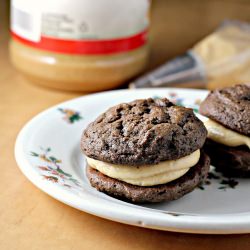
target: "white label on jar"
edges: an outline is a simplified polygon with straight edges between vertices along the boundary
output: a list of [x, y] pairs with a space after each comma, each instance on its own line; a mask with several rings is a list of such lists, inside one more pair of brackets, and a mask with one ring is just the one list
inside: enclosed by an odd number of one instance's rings
[[40, 40], [41, 32], [41, 14], [40, 10], [35, 3], [35, 1], [28, 0], [24, 1], [17, 0], [13, 0], [12, 2], [11, 11], [11, 30], [22, 37], [31, 41], [37, 42]]
[[39, 1], [31, 0], [12, 0], [11, 23], [11, 28], [14, 33], [23, 38], [36, 42], [43, 37], [48, 37], [68, 40], [104, 40], [121, 38], [135, 35], [147, 29], [149, 21], [148, 18], [148, 12], [150, 4], [150, 0], [52, 0], [43, 0]]

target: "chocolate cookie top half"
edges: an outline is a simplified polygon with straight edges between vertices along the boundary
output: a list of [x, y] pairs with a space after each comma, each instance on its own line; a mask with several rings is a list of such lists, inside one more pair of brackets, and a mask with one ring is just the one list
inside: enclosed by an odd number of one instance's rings
[[244, 84], [217, 90], [211, 92], [207, 97], [202, 103], [200, 107], [200, 112], [201, 114], [210, 118], [233, 130], [245, 135], [250, 136], [250, 85]]
[[133, 165], [154, 164], [166, 160], [177, 159], [190, 154], [203, 146], [207, 133], [206, 129], [201, 121], [196, 117], [191, 109], [186, 108], [174, 105], [167, 99], [159, 99], [155, 100], [151, 99], [136, 100], [132, 102], [120, 104], [109, 109], [101, 115], [84, 130], [81, 141], [81, 147], [83, 152], [89, 157], [106, 162], [118, 164]]

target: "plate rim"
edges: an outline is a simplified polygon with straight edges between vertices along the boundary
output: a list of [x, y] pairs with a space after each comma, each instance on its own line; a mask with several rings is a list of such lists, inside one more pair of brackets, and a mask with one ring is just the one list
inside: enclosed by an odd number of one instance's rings
[[[16, 139], [14, 152], [17, 164], [23, 174], [37, 187], [44, 192], [61, 202], [82, 211], [107, 219], [131, 225], [155, 229], [179, 232], [207, 234], [217, 234], [246, 233], [250, 233], [250, 212], [242, 213], [219, 215], [212, 215], [208, 216], [200, 215], [195, 216], [190, 214], [184, 214], [180, 216], [172, 215], [152, 209], [142, 209], [146, 213], [141, 214], [139, 213], [134, 216], [133, 213], [141, 210], [138, 205], [129, 206], [129, 211], [122, 209], [117, 212], [117, 210], [109, 207], [102, 208], [103, 210], [98, 209], [98, 204], [84, 200], [69, 192], [65, 192], [62, 196], [62, 189], [58, 186], [52, 183], [46, 182], [39, 177], [33, 167], [25, 156], [23, 144], [26, 135], [34, 123], [52, 110], [59, 106], [74, 102], [78, 102], [85, 99], [92, 98], [99, 95], [103, 95], [111, 93], [128, 92], [139, 92], [157, 90], [193, 92], [201, 92], [208, 93], [208, 90], [176, 88], [143, 88], [141, 89], [130, 89], [114, 90], [96, 93], [78, 97], [62, 102], [44, 110], [36, 115], [25, 124], [20, 131]], [[131, 216], [129, 218], [124, 219], [124, 216]], [[152, 224], [152, 219], [156, 220]], [[119, 205], [123, 207], [124, 203]], [[164, 219], [162, 217], [164, 213]]]

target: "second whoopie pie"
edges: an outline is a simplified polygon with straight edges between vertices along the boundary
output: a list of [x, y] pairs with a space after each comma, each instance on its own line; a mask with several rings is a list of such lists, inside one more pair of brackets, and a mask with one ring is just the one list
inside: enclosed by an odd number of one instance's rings
[[132, 102], [120, 104], [109, 109], [101, 115], [84, 130], [81, 140], [81, 149], [87, 157], [88, 166], [87, 175], [92, 186], [101, 191], [118, 198], [132, 201], [136, 203], [168, 201], [176, 199], [193, 190], [206, 176], [208, 172], [210, 163], [209, 159], [201, 149], [205, 141], [207, 133], [206, 129], [201, 121], [196, 117], [191, 109], [177, 106], [172, 103], [167, 99], [155, 99], [151, 99], [136, 100]]
[[211, 159], [211, 163], [220, 171], [229, 176], [242, 177], [250, 177], [250, 85], [244, 84], [241, 84], [229, 87], [212, 91], [203, 102], [200, 107], [200, 113], [210, 119], [204, 123], [208, 131], [208, 138], [205, 145], [205, 149]]

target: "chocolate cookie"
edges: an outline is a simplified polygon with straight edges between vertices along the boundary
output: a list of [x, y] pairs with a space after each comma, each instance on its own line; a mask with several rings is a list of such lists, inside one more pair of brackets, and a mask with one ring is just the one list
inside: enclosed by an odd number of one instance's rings
[[172, 103], [167, 99], [151, 99], [138, 100], [128, 103], [120, 104], [109, 109], [88, 126], [83, 133], [81, 141], [81, 150], [89, 157], [102, 161], [117, 164], [136, 165], [155, 164], [161, 161], [178, 159], [190, 154], [203, 146], [207, 132], [202, 122], [196, 117], [191, 109], [177, 106]]
[[91, 185], [101, 192], [105, 192], [111, 196], [124, 200], [128, 200], [137, 203], [139, 203], [169, 201], [177, 199], [190, 192], [201, 182], [205, 179], [209, 170], [210, 161], [208, 156], [202, 152], [199, 162], [194, 166], [184, 175], [178, 179], [173, 181], [166, 184], [145, 187], [133, 185], [112, 178], [104, 175], [98, 171], [88, 166], [87, 175]]
[[231, 87], [225, 88], [212, 91], [202, 103], [200, 107], [200, 112], [201, 114], [210, 118], [215, 121], [220, 123], [226, 127], [245, 135], [250, 136], [250, 85], [244, 84], [240, 84], [242, 85], [238, 85]]
[[[221, 124], [230, 130], [246, 136], [250, 136], [250, 85], [238, 85], [231, 87], [212, 91], [201, 105], [200, 108], [200, 113]], [[228, 176], [243, 177], [250, 177], [250, 151], [248, 147], [243, 145], [234, 147], [221, 144], [223, 143], [227, 144], [227, 142], [217, 138], [216, 133], [218, 133], [217, 129], [223, 130], [218, 134], [225, 134], [224, 129], [219, 127], [214, 130], [208, 127], [209, 132], [208, 135], [209, 139], [206, 140], [205, 149], [206, 153], [210, 156], [212, 165], [216, 167], [216, 169]], [[212, 136], [209, 134], [215, 134]]]
[[204, 148], [207, 154], [209, 155], [211, 160], [211, 164], [215, 166], [217, 170], [221, 172], [225, 175], [231, 177], [250, 177], [250, 151], [248, 147], [247, 146], [231, 147], [226, 146], [215, 142], [209, 139], [207, 139]]

